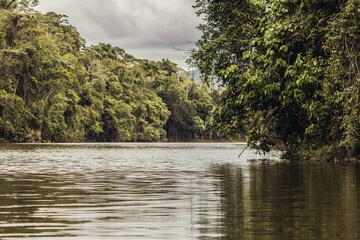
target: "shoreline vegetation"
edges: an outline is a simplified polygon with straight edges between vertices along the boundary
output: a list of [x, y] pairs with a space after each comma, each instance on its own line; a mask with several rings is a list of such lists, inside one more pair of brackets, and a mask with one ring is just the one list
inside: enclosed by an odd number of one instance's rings
[[127, 53], [121, 48], [102, 43], [95, 46], [87, 46], [75, 27], [70, 24], [65, 16], [51, 12], [43, 14], [33, 10], [31, 6], [36, 5], [38, 1], [19, 1], [0, 0], [0, 142], [147, 142], [200, 139], [220, 139], [209, 127], [212, 121], [211, 114], [218, 100], [219, 93], [204, 84], [195, 83], [188, 73], [166, 58], [157, 62], [144, 59], [139, 59]]
[[205, 81], [219, 80], [226, 86], [220, 97], [214, 119], [217, 131], [226, 136], [242, 133], [247, 136], [248, 144], [264, 152], [270, 151], [270, 147], [278, 146], [285, 151], [284, 157], [292, 159], [313, 159], [327, 161], [351, 161], [360, 159], [360, 1], [350, 0], [321, 0], [317, 1], [287, 0], [254, 1], [250, 0], [237, 1], [196, 0], [195, 8], [204, 21], [199, 27], [203, 34], [196, 44], [189, 62], [200, 69]]
[[[272, 147], [284, 151], [284, 158], [301, 160], [350, 161], [360, 159], [360, 12], [360, 2], [352, 0], [322, 0], [318, 1], [286, 0], [254, 1], [250, 0], [238, 1], [195, 0], [196, 13], [205, 20], [198, 28], [204, 34], [196, 43], [188, 63], [200, 70], [203, 82], [195, 83], [188, 73], [169, 60], [153, 61], [135, 58], [123, 49], [103, 43], [93, 46], [87, 46], [75, 27], [70, 24], [65, 16], [51, 12], [44, 14], [34, 11], [31, 7], [38, 4], [38, 0], [0, 0], [0, 142], [159, 142], [243, 139], [245, 135], [248, 146], [266, 154]], [[222, 86], [222, 91], [212, 89], [217, 85]]]

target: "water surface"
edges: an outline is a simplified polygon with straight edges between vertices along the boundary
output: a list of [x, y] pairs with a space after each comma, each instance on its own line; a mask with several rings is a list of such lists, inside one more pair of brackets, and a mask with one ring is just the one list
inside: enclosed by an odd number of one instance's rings
[[152, 239], [220, 239], [227, 240], [250, 239], [259, 240], [274, 239], [360, 239], [360, 206], [359, 197], [360, 169], [358, 164], [343, 164], [292, 162], [279, 160], [278, 153], [274, 152], [264, 158], [251, 150], [246, 150], [240, 159], [236, 158], [245, 146], [240, 144], [150, 143], [118, 143], [110, 144], [0, 144], [0, 239], [7, 239]]

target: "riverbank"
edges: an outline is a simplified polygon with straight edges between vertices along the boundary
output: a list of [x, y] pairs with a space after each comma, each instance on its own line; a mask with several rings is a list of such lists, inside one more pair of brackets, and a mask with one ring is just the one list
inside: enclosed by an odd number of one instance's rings
[[356, 155], [349, 155], [346, 149], [338, 147], [335, 145], [324, 145], [326, 146], [319, 147], [315, 149], [307, 147], [301, 147], [295, 151], [288, 151], [283, 154], [282, 159], [294, 160], [299, 161], [309, 161], [332, 162], [359, 162], [360, 160]]
[[[217, 140], [197, 139], [194, 139], [190, 140], [182, 140], [156, 141], [128, 141], [110, 142], [113, 143], [126, 143], [124, 142], [131, 143], [142, 143], [140, 142], [147, 143], [240, 143], [244, 144], [248, 143], [244, 140]], [[15, 143], [13, 144], [20, 143], [35, 143], [33, 144], [40, 143], [106, 143], [108, 142], [92, 141], [57, 141], [53, 142], [47, 141], [34, 141], [16, 142], [12, 142], [2, 138], [0, 138], [0, 143], [9, 143], [7, 144]]]

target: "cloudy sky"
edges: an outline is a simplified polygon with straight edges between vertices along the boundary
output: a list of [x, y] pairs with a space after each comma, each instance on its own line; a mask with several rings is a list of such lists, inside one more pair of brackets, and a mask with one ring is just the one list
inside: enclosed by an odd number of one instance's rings
[[187, 68], [185, 61], [185, 52], [175, 50], [172, 46], [182, 49], [191, 49], [194, 45], [190, 43], [195, 41], [202, 35], [195, 27], [199, 25], [200, 20], [196, 15], [192, 6], [196, 0], [60, 0], [40, 0], [40, 5], [35, 9], [45, 12], [51, 11], [69, 16], [70, 23], [76, 27], [86, 41], [87, 45], [94, 45], [100, 42], [107, 43], [123, 48], [129, 53], [139, 58], [145, 58], [153, 60], [160, 60], [163, 58], [167, 58], [177, 63], [180, 67]]

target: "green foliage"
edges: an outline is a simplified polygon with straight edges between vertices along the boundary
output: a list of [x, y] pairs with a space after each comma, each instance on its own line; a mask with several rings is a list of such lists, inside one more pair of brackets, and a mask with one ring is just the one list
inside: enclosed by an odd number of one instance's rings
[[19, 97], [15, 95], [7, 93], [3, 90], [0, 90], [0, 132], [2, 137], [9, 140], [14, 141], [23, 141], [27, 138], [30, 131], [29, 126], [28, 128], [28, 123], [32, 121], [33, 117], [29, 111], [25, 108], [23, 100]]
[[221, 80], [225, 88], [220, 97], [220, 105], [217, 109], [214, 118], [216, 131], [226, 136], [242, 133], [248, 135], [248, 144], [265, 151], [272, 145], [279, 146], [293, 152], [305, 148], [314, 150], [331, 144], [332, 153], [348, 159], [359, 156], [360, 150], [359, 87], [360, 25], [359, 2], [352, 0], [331, 0], [313, 1], [273, 0], [264, 2], [244, 1], [211, 1], [197, 0], [198, 11], [207, 22], [200, 26], [204, 36], [197, 42], [197, 49], [193, 51], [191, 62], [200, 68], [205, 77], [215, 76]]
[[[215, 103], [209, 95], [208, 91], [186, 78], [179, 75], [180, 69], [168, 59], [157, 62], [136, 58], [126, 53], [123, 49], [106, 44], [86, 47], [84, 41], [74, 27], [70, 25], [64, 16], [53, 13], [41, 14], [31, 9], [38, 1], [21, 1], [5, 0], [0, 3], [0, 137], [10, 141], [22, 142], [27, 141], [63, 142], [82, 141], [162, 141], [168, 139], [191, 138], [209, 136], [209, 130], [205, 127]], [[172, 133], [169, 129], [176, 129]]]

